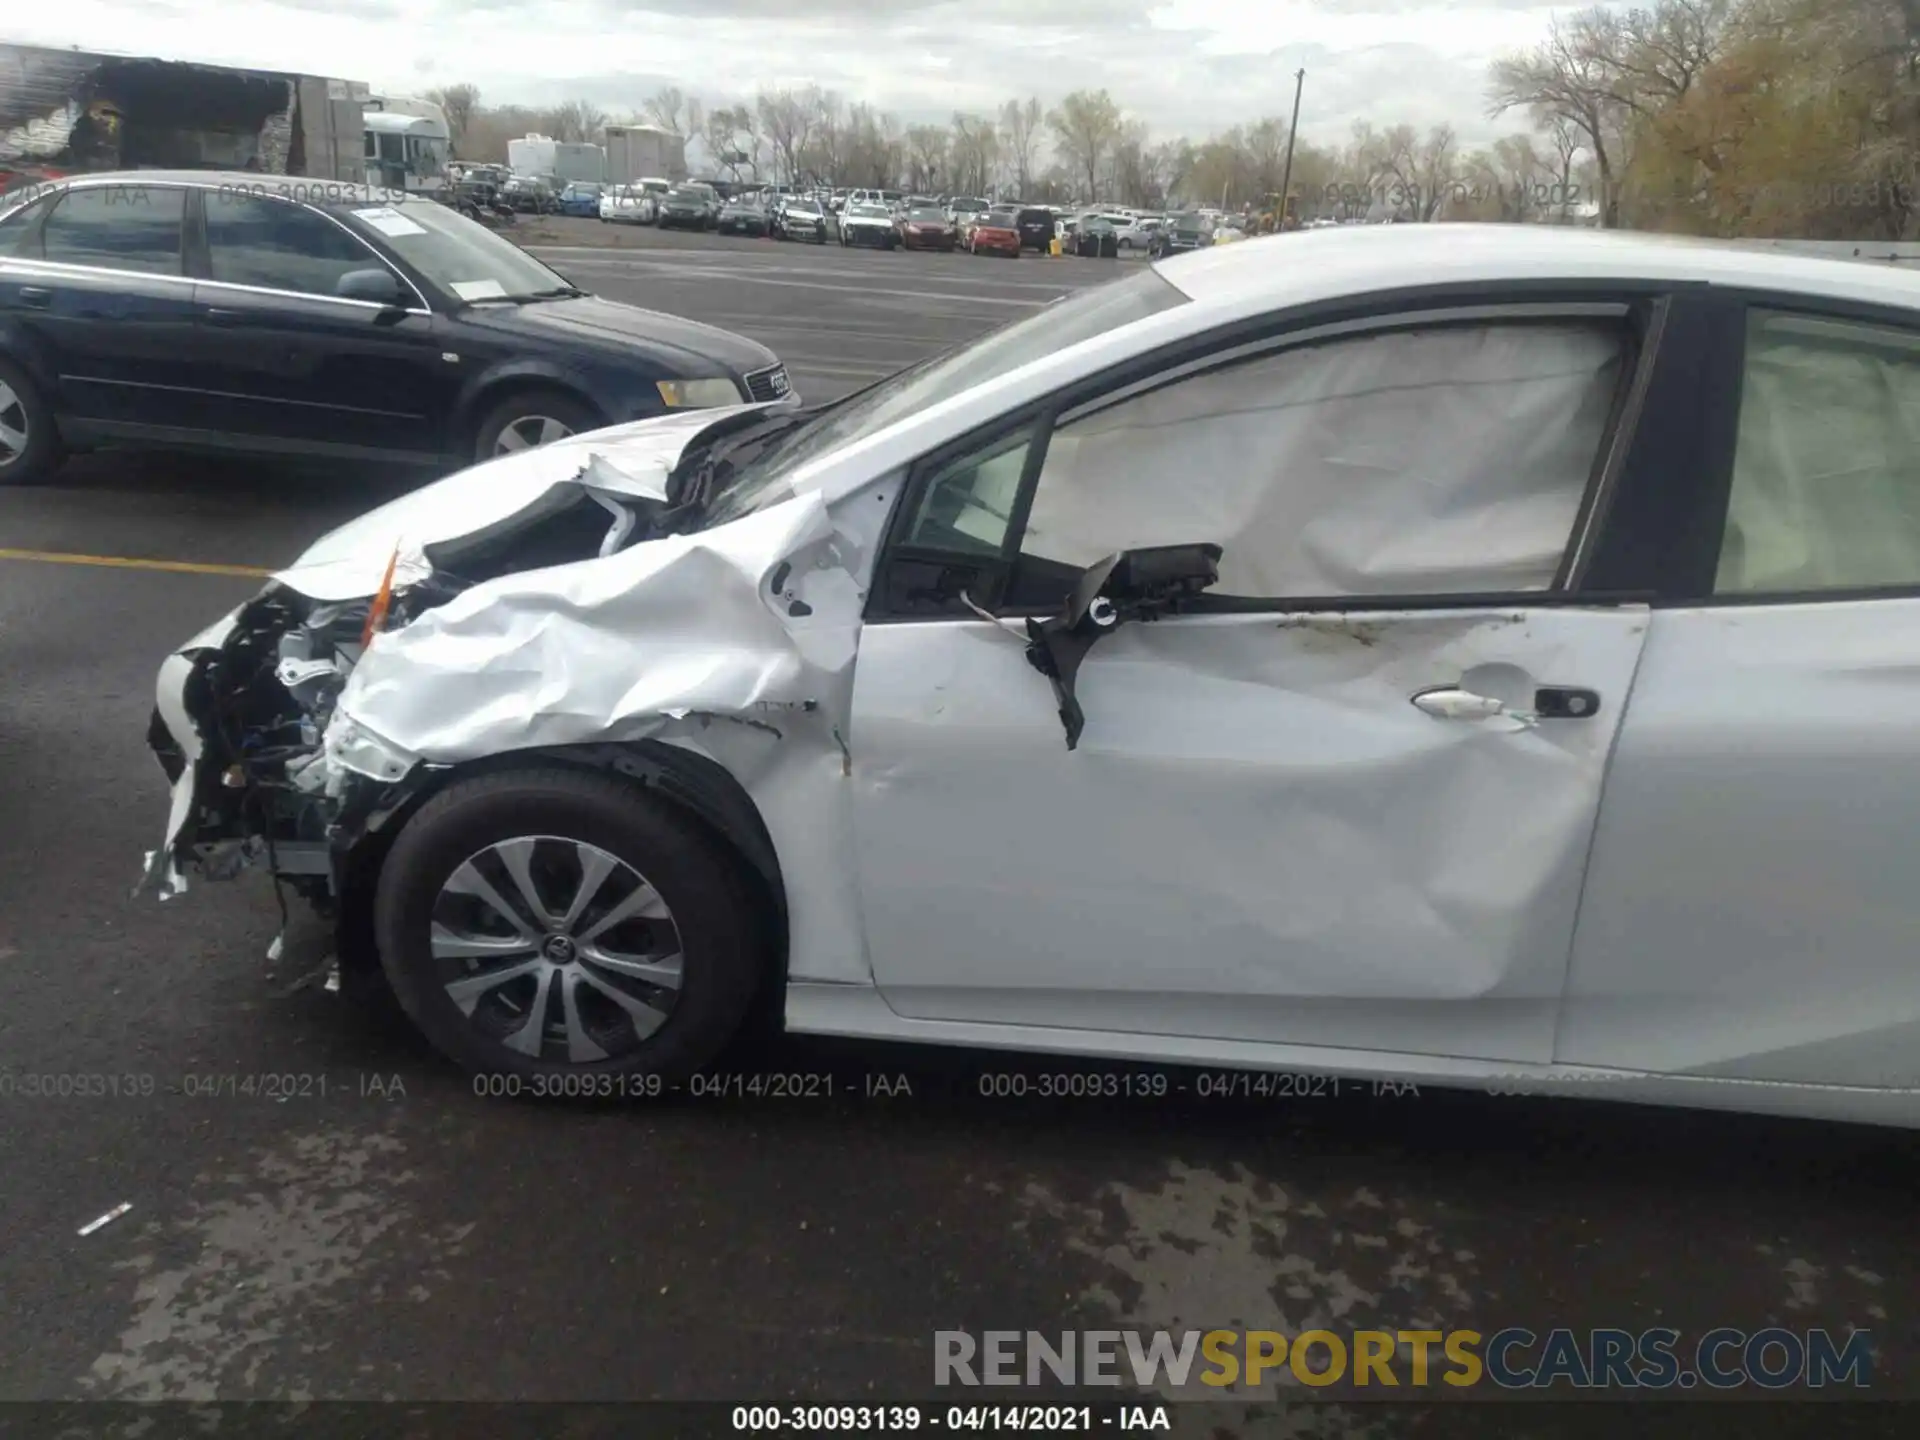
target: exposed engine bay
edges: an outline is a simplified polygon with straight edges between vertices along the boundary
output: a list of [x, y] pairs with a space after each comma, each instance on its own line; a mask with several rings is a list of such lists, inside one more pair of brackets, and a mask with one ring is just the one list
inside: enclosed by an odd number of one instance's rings
[[[421, 554], [432, 570], [402, 590], [348, 601], [318, 602], [285, 585], [273, 584], [236, 613], [221, 645], [197, 655], [182, 694], [200, 739], [192, 806], [173, 840], [174, 859], [210, 879], [226, 879], [259, 862], [324, 911], [330, 900], [332, 867], [325, 860], [330, 842], [350, 842], [379, 799], [379, 785], [321, 763], [339, 695], [374, 634], [403, 627], [474, 586], [504, 576], [611, 554], [645, 535], [641, 512], [659, 507], [580, 484], [551, 488], [532, 508], [480, 533], [428, 547]], [[178, 785], [191, 759], [161, 713], [155, 712], [148, 738], [171, 782]], [[177, 875], [160, 893], [185, 888]]]

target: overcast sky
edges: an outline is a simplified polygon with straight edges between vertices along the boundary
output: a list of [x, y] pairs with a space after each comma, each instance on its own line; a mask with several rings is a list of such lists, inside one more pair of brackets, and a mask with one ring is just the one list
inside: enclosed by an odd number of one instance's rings
[[368, 82], [386, 93], [412, 93], [463, 80], [480, 86], [484, 102], [545, 104], [578, 97], [615, 112], [631, 111], [664, 83], [676, 84], [710, 102], [747, 98], [760, 86], [820, 84], [916, 119], [947, 120], [955, 109], [989, 110], [1009, 96], [1036, 94], [1049, 103], [1072, 89], [1105, 87], [1159, 137], [1196, 136], [1291, 107], [1294, 70], [1307, 70], [1301, 122], [1303, 138], [1340, 143], [1354, 120], [1453, 124], [1469, 147], [1525, 125], [1521, 117], [1489, 120], [1484, 99], [1487, 61], [1543, 36], [1554, 6], [1537, 0], [1469, 0], [1464, 6], [1415, 0], [469, 0], [63, 0], [0, 26], [8, 40], [325, 74]]

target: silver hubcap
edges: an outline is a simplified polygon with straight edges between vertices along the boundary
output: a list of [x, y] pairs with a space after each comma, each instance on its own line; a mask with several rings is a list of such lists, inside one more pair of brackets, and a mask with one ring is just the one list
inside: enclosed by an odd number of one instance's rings
[[0, 381], [0, 464], [10, 463], [24, 453], [28, 442], [28, 420], [22, 400], [4, 381]]
[[469, 857], [448, 878], [436, 898], [431, 921], [431, 951], [446, 994], [475, 1027], [506, 1048], [536, 1059], [585, 1063], [617, 1058], [635, 1049], [667, 1021], [682, 992], [683, 966], [677, 929], [662, 896], [633, 867], [594, 845], [550, 836], [524, 836], [495, 843]]
[[516, 419], [501, 431], [495, 446], [495, 454], [505, 454], [545, 445], [570, 436], [575, 432], [563, 422], [548, 416], [530, 415]]

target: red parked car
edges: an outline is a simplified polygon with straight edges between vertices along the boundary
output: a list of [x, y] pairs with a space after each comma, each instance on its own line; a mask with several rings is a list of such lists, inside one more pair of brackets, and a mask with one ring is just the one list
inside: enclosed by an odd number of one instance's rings
[[937, 208], [915, 208], [907, 211], [898, 224], [903, 247], [907, 249], [935, 249], [951, 253], [956, 247], [956, 239], [952, 223], [943, 211]]
[[1023, 247], [1015, 213], [1007, 210], [995, 210], [975, 222], [969, 229], [968, 249], [975, 254], [1004, 254], [1011, 258], [1019, 258]]

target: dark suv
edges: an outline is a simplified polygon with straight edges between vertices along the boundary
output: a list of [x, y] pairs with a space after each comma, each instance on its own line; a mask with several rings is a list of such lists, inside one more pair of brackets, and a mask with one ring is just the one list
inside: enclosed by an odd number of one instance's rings
[[1031, 249], [1046, 252], [1055, 236], [1056, 220], [1052, 211], [1036, 207], [1022, 207], [1015, 212], [1015, 226], [1019, 233], [1023, 250]]
[[1150, 245], [1150, 255], [1154, 258], [1210, 246], [1212, 242], [1212, 228], [1204, 216], [1198, 212], [1182, 212], [1170, 216], [1154, 237]]
[[0, 483], [28, 479], [54, 468], [63, 450], [125, 444], [417, 463], [447, 470], [582, 431], [683, 409], [794, 399], [780, 360], [760, 344], [726, 331], [595, 297], [455, 208], [351, 184], [246, 174], [141, 171], [21, 188], [0, 201]]

